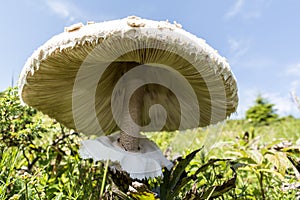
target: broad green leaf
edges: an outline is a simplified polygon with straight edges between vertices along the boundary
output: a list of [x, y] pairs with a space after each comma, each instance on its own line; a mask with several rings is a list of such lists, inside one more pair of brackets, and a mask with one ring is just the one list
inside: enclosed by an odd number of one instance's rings
[[155, 200], [158, 199], [154, 196], [156, 195], [151, 192], [149, 192], [143, 191], [145, 192], [133, 193], [132, 192], [131, 196], [139, 200]]

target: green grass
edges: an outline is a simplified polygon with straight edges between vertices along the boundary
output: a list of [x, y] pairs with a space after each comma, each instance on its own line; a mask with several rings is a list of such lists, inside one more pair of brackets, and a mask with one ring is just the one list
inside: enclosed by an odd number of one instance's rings
[[169, 133], [167, 132], [151, 133], [146, 135], [151, 138], [164, 150], [171, 146], [173, 151], [180, 154], [184, 153], [188, 149], [195, 149], [204, 146], [208, 151], [216, 145], [224, 143], [228, 143], [235, 142], [239, 139], [244, 137], [244, 135], [247, 131], [249, 133], [249, 137], [253, 138], [258, 137], [261, 145], [269, 143], [280, 140], [287, 140], [292, 142], [295, 144], [300, 142], [300, 120], [292, 118], [284, 118], [277, 121], [268, 126], [260, 126], [254, 127], [249, 124], [246, 120], [229, 120], [226, 122], [203, 129], [199, 128], [199, 129], [188, 130], [184, 132], [173, 132]]
[[[300, 183], [296, 177], [294, 167], [288, 160], [287, 156], [291, 154], [299, 158], [299, 153], [292, 153], [294, 149], [299, 152], [300, 140], [300, 119], [289, 118], [283, 118], [267, 126], [260, 126], [254, 127], [245, 120], [228, 120], [225, 124], [221, 124], [204, 129], [200, 129], [190, 130], [184, 133], [155, 133], [151, 134], [151, 138], [159, 144], [163, 150], [167, 149], [170, 144], [172, 147], [172, 156], [179, 154], [185, 154], [204, 145], [205, 151], [192, 162], [198, 166], [206, 160], [213, 158], [229, 158], [236, 162], [244, 164], [246, 166], [237, 167], [237, 182], [236, 188], [231, 195], [227, 194], [226, 199], [236, 198], [241, 199], [295, 199], [296, 194], [299, 190], [283, 190], [283, 184]], [[274, 150], [277, 144], [283, 143], [292, 145], [279, 150]], [[230, 177], [222, 168], [216, 168], [219, 173], [225, 172], [222, 177]], [[205, 183], [210, 182], [206, 179]]]
[[[170, 158], [180, 155], [184, 155], [203, 146], [204, 150], [192, 160], [186, 169], [189, 174], [193, 174], [199, 167], [213, 158], [231, 159], [231, 161], [218, 162], [197, 176], [196, 181], [187, 184], [185, 189], [178, 194], [178, 198], [182, 198], [189, 189], [194, 185], [201, 191], [212, 186], [222, 184], [234, 175], [229, 167], [234, 167], [237, 173], [236, 187], [223, 195], [220, 199], [273, 199], [295, 199], [298, 189], [282, 190], [283, 184], [293, 184], [298, 182], [293, 166], [287, 159], [287, 155], [291, 155], [297, 158], [298, 154], [287, 148], [279, 151], [271, 149], [277, 144], [283, 141], [290, 141], [299, 153], [300, 124], [300, 119], [287, 118], [278, 121], [268, 126], [252, 127], [244, 120], [236, 120], [203, 129], [189, 130], [185, 132], [159, 133], [149, 133], [148, 135], [165, 151], [168, 147], [172, 147]], [[100, 162], [94, 162], [90, 160], [82, 160], [78, 154], [78, 149], [81, 135], [74, 135], [66, 129], [61, 130], [59, 125], [47, 120], [47, 128], [52, 127], [48, 134], [44, 134], [34, 144], [42, 149], [38, 151], [23, 147], [10, 147], [1, 142], [0, 151], [0, 199], [100, 199], [101, 189], [105, 165]], [[114, 186], [108, 176], [103, 193], [111, 193]], [[30, 161], [39, 156], [39, 159], [28, 172], [28, 161], [24, 156], [23, 151]], [[59, 138], [63, 138], [60, 143], [54, 144]], [[249, 137], [245, 138], [245, 132], [249, 132]], [[38, 118], [44, 118], [41, 114]]]

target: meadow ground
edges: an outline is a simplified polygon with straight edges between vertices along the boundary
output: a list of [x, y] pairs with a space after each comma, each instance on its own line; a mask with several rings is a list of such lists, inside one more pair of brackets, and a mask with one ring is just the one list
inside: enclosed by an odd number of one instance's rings
[[[147, 187], [145, 191], [128, 193], [128, 182], [133, 181], [123, 176], [114, 176], [112, 172], [105, 173], [105, 164], [81, 159], [78, 152], [81, 140], [88, 138], [69, 129], [28, 107], [21, 107], [15, 90], [11, 89], [0, 95], [0, 138], [0, 199], [100, 199], [101, 195], [107, 198], [112, 197], [116, 199], [153, 199], [156, 193], [163, 199], [277, 199], [295, 199], [300, 196], [300, 161], [300, 120], [289, 117], [282, 118], [266, 126], [253, 126], [245, 120], [233, 120], [203, 129], [197, 129], [180, 132], [173, 132], [147, 133], [148, 137], [155, 141], [169, 159], [173, 160], [176, 166], [166, 179], [158, 178], [142, 182]], [[196, 154], [194, 150], [202, 148], [200, 152]]]

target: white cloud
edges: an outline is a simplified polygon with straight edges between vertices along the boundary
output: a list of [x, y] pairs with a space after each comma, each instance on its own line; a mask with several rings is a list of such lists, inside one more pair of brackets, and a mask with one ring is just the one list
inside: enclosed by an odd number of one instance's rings
[[276, 59], [271, 56], [267, 56], [262, 54], [257, 54], [255, 45], [256, 47], [255, 41], [253, 38], [242, 36], [243, 37], [236, 38], [232, 37], [228, 37], [227, 41], [228, 47], [227, 54], [226, 56], [230, 64], [233, 68], [237, 67], [239, 69], [251, 69], [253, 73], [255, 69], [256, 70], [260, 70], [260, 73], [265, 73], [267, 72], [263, 70], [273, 70], [276, 68], [282, 67], [281, 66], [276, 60]]
[[282, 77], [286, 78], [288, 80], [289, 84], [289, 90], [292, 91], [298, 91], [300, 88], [300, 62], [297, 63], [289, 65], [287, 65], [286, 69], [282, 75]]
[[228, 41], [230, 49], [230, 51], [236, 53], [240, 55], [242, 55], [246, 53], [250, 46], [250, 40], [248, 39], [238, 39], [230, 38]]
[[80, 9], [74, 4], [70, 1], [65, 1], [67, 0], [62, 1], [58, 0], [46, 0], [46, 4], [51, 11], [60, 17], [68, 19], [71, 23], [72, 22], [77, 18], [80, 17], [81, 13]]
[[115, 15], [111, 13], [99, 12], [94, 13], [92, 12], [88, 12], [81, 8], [75, 1], [69, 0], [43, 0], [44, 4], [43, 5], [50, 13], [55, 15], [61, 18], [65, 19], [70, 23], [74, 22], [75, 20], [83, 22], [92, 20], [103, 21], [111, 19], [115, 19], [116, 17]]
[[297, 108], [297, 105], [294, 103], [292, 98], [289, 92], [283, 94], [278, 92], [263, 92], [253, 88], [254, 89], [249, 89], [245, 90], [244, 91], [239, 93], [240, 102], [238, 107], [237, 114], [232, 116], [232, 119], [241, 119], [245, 117], [245, 114], [248, 109], [255, 104], [255, 101], [258, 96], [258, 95], [262, 95], [262, 97], [267, 99], [268, 101], [269, 102], [275, 105], [274, 108], [276, 109], [276, 113], [280, 115], [278, 116], [283, 116], [292, 115], [296, 117], [300, 117], [300, 112]]
[[235, 4], [231, 7], [229, 11], [225, 14], [225, 18], [231, 18], [235, 16], [241, 12], [242, 8], [245, 3], [245, 0], [236, 0]]
[[243, 13], [243, 17], [246, 19], [253, 19], [260, 18], [262, 15], [261, 11], [257, 10], [258, 11], [255, 10], [253, 11], [251, 11]]
[[295, 76], [300, 77], [300, 61], [299, 63], [295, 64], [289, 66], [286, 71], [286, 75], [291, 76]]
[[294, 91], [298, 89], [299, 87], [300, 89], [300, 80], [293, 80], [291, 83], [291, 88], [290, 86], [292, 92], [293, 91]]
[[271, 103], [275, 104], [275, 109], [277, 109], [277, 113], [281, 116], [291, 115], [298, 116], [299, 116], [300, 113], [298, 109], [297, 111], [297, 107], [293, 101], [289, 93], [285, 94], [277, 93], [266, 93], [262, 96], [268, 99]]
[[229, 38], [228, 41], [229, 46], [230, 58], [229, 59], [231, 64], [233, 64], [237, 63], [240, 59], [242, 57], [247, 53], [250, 48], [251, 44], [251, 43], [250, 39], [246, 39], [242, 38], [242, 39]]
[[225, 13], [224, 18], [226, 19], [230, 19], [235, 17], [240, 16], [244, 19], [253, 19], [261, 17], [262, 15], [263, 10], [271, 4], [272, 0], [254, 0], [250, 1], [242, 0], [236, 0], [232, 7]]

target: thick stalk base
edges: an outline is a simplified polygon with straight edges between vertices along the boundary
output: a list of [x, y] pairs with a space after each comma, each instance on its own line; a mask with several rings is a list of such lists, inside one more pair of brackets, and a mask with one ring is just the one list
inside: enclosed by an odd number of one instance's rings
[[118, 141], [121, 147], [122, 146], [126, 151], [135, 152], [139, 151], [140, 147], [139, 149], [139, 137], [134, 137], [129, 134], [125, 133], [126, 132], [121, 131], [119, 140]]

